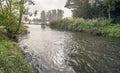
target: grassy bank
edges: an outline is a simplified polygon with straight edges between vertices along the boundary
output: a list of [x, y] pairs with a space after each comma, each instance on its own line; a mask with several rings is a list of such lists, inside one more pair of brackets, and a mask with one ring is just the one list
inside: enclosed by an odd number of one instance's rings
[[107, 36], [120, 38], [120, 24], [113, 24], [113, 21], [112, 20], [100, 19], [90, 19], [92, 20], [88, 19], [90, 20], [85, 20], [82, 18], [68, 18], [61, 20], [57, 20], [50, 23], [50, 27], [53, 28], [59, 29], [72, 31], [85, 32], [89, 33], [93, 35], [98, 35]]
[[[23, 53], [22, 53], [21, 49], [20, 49], [18, 44], [7, 37], [6, 32], [4, 29], [0, 29], [0, 73], [34, 73], [33, 70], [24, 59]], [[26, 29], [24, 28], [26, 27], [22, 26], [20, 31], [18, 32], [22, 33], [25, 31], [22, 31]]]

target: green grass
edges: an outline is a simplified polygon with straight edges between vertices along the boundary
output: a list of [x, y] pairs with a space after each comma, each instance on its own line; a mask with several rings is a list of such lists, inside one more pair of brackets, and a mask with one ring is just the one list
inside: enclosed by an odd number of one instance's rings
[[75, 31], [82, 32], [80, 31], [89, 33], [92, 32], [94, 30], [96, 30], [100, 32], [100, 34], [101, 32], [103, 36], [107, 36], [120, 38], [120, 24], [113, 24], [111, 20], [103, 19], [88, 19], [86, 20], [82, 18], [65, 18], [67, 19], [60, 20], [56, 20], [52, 22], [49, 24], [51, 28], [54, 28], [64, 30]]
[[102, 33], [108, 36], [115, 37], [116, 37], [120, 38], [120, 24], [115, 24], [117, 25], [110, 25], [103, 27], [104, 28], [100, 31], [104, 32]]
[[[20, 48], [19, 49], [19, 45], [15, 42], [11, 40], [7, 37], [6, 31], [4, 29], [0, 29], [0, 73], [34, 73], [34, 71], [30, 65], [29, 67], [29, 64], [25, 61], [24, 56]], [[20, 34], [24, 32], [25, 29], [24, 25], [20, 30]], [[22, 30], [23, 28], [24, 30]]]
[[26, 61], [25, 62], [24, 57], [20, 49], [16, 43], [12, 41], [8, 41], [4, 40], [2, 41], [0, 41], [0, 73], [33, 73], [32, 68], [30, 68]]

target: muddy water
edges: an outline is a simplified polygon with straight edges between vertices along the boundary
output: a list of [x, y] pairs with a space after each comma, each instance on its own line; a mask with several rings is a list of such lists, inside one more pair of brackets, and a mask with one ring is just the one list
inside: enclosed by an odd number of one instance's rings
[[21, 37], [20, 38], [20, 46], [22, 49], [25, 55], [27, 61], [34, 67], [37, 72], [38, 73], [120, 73], [120, 40], [118, 39], [107, 38], [90, 36], [91, 35], [81, 33], [69, 32], [54, 30], [47, 27], [42, 26], [38, 25], [26, 25], [30, 28], [28, 28], [29, 33], [28, 34]]

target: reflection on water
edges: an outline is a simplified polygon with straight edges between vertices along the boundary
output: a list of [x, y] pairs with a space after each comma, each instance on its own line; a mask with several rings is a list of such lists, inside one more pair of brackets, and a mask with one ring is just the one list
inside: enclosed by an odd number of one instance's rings
[[41, 25], [41, 29], [44, 30], [45, 30], [46, 26], [47, 25]]
[[20, 37], [20, 45], [25, 55], [27, 60], [37, 71], [37, 73], [120, 73], [120, 40], [116, 39], [98, 37], [94, 37], [86, 34], [79, 33], [75, 33], [60, 31], [53, 30], [47, 27], [42, 26], [38, 25], [27, 25], [29, 26], [28, 31], [30, 31], [30, 33], [29, 34], [22, 37]]

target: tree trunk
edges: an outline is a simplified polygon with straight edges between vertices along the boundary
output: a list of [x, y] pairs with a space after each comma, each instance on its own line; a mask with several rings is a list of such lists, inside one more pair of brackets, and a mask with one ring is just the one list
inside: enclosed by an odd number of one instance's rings
[[109, 21], [111, 18], [111, 5], [109, 5], [108, 14]]
[[111, 14], [109, 10], [108, 15], [109, 21], [111, 18]]
[[[17, 34], [19, 30], [21, 25], [23, 13], [21, 5], [20, 8], [19, 13], [20, 13], [19, 17], [19, 21], [18, 26], [16, 30], [15, 34]], [[21, 0], [21, 4], [22, 3], [25, 1]]]
[[22, 12], [20, 12], [20, 16], [18, 26], [16, 31], [15, 34], [19, 32], [17, 31], [19, 31], [22, 20], [22, 14], [23, 16]]

